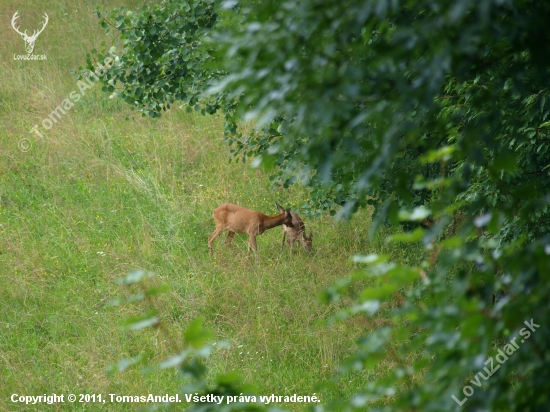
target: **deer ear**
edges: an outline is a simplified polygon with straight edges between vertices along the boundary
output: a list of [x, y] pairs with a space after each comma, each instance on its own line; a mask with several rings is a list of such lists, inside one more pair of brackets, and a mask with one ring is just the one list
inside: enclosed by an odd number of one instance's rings
[[276, 202], [275, 202], [277, 209], [281, 212], [285, 211], [284, 210], [284, 208]]

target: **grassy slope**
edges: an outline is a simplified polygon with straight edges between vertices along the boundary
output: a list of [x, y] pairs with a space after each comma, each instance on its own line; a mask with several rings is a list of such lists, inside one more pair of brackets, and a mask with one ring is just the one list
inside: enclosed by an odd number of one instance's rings
[[[86, 53], [105, 38], [91, 13], [96, 5], [86, 1], [30, 1], [19, 5], [21, 28], [37, 26], [43, 12], [49, 13], [50, 23], [37, 40], [35, 54], [47, 53], [48, 61], [14, 62], [12, 54], [24, 54], [23, 41], [9, 26], [16, 6], [2, 0], [0, 29], [0, 83], [0, 311], [0, 410], [24, 410], [8, 401], [10, 394], [74, 393], [163, 394], [178, 389], [173, 371], [142, 376], [137, 369], [107, 377], [105, 367], [124, 357], [146, 354], [160, 360], [182, 347], [182, 333], [189, 321], [201, 314], [219, 338], [232, 341], [232, 349], [216, 352], [208, 363], [213, 373], [240, 369], [246, 381], [257, 385], [259, 394], [312, 394], [316, 383], [330, 378], [339, 363], [354, 347], [354, 340], [373, 326], [387, 321], [382, 314], [372, 319], [357, 319], [328, 328], [320, 323], [335, 309], [318, 303], [316, 296], [324, 287], [352, 271], [348, 257], [358, 252], [386, 252], [403, 261], [406, 252], [386, 249], [384, 242], [367, 243], [368, 212], [359, 213], [350, 224], [335, 224], [329, 217], [305, 223], [314, 231], [314, 254], [297, 253], [293, 259], [278, 250], [281, 233], [278, 228], [258, 237], [259, 259], [246, 254], [246, 236], [235, 237], [233, 254], [224, 247], [222, 236], [216, 242], [214, 260], [208, 256], [206, 240], [214, 228], [211, 212], [219, 203], [232, 202], [275, 215], [274, 201], [296, 207], [307, 195], [303, 188], [272, 190], [266, 175], [241, 164], [229, 163], [219, 118], [173, 111], [159, 120], [143, 119], [124, 105], [112, 105], [97, 85], [42, 139], [30, 136], [27, 130], [47, 116], [77, 85], [69, 70], [83, 64]], [[114, 281], [138, 266], [156, 273], [156, 282], [170, 284], [171, 292], [158, 298], [165, 329], [149, 329], [134, 334], [116, 329], [130, 312], [137, 313], [139, 308], [112, 308], [107, 302], [124, 292]], [[324, 399], [350, 394], [370, 380], [368, 376], [356, 375], [320, 392]], [[89, 410], [93, 405], [58, 405], [57, 410]], [[23, 136], [31, 139], [32, 148], [22, 153], [17, 144]], [[131, 404], [111, 406], [111, 410], [134, 410]], [[385, 373], [392, 364], [381, 364], [379, 373]]]

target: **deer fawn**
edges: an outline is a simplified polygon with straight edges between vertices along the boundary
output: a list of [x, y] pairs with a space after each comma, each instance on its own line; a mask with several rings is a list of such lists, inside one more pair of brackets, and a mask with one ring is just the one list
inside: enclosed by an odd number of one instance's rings
[[251, 247], [257, 253], [256, 236], [260, 235], [266, 230], [284, 224], [292, 227], [292, 217], [290, 209], [285, 210], [281, 207], [281, 214], [274, 216], [268, 216], [260, 212], [232, 204], [224, 204], [213, 210], [213, 216], [217, 227], [208, 240], [209, 252], [212, 257], [212, 245], [214, 241], [226, 228], [229, 232], [226, 241], [226, 246], [231, 247], [231, 242], [235, 233], [249, 234], [249, 251]]
[[[290, 249], [290, 253], [292, 256], [293, 245], [295, 241], [300, 241], [306, 252], [310, 252], [312, 248], [312, 234], [311, 230], [308, 238], [306, 235], [306, 230], [305, 225], [299, 216], [295, 212], [291, 210], [290, 212], [292, 219], [292, 226], [288, 226], [287, 224], [283, 224], [283, 234], [281, 246], [281, 250], [283, 250], [286, 235], [288, 234], [288, 241]], [[284, 210], [280, 205], [276, 204], [279, 211], [283, 211]]]

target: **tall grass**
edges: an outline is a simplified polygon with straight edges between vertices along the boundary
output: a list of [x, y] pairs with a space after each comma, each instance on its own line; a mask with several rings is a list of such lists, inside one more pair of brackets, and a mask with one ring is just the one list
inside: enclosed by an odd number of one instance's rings
[[[105, 368], [122, 358], [143, 355], [153, 360], [165, 358], [183, 345], [183, 332], [189, 321], [200, 315], [219, 338], [231, 341], [231, 349], [217, 351], [208, 362], [211, 375], [236, 370], [262, 394], [320, 393], [323, 400], [349, 395], [369, 381], [369, 376], [357, 374], [320, 389], [315, 384], [330, 381], [340, 363], [354, 348], [355, 339], [377, 325], [393, 321], [382, 314], [370, 319], [360, 317], [328, 328], [323, 322], [338, 306], [319, 304], [317, 297], [322, 289], [354, 270], [349, 259], [354, 253], [390, 253], [396, 260], [407, 260], [413, 251], [389, 249], [381, 237], [368, 241], [369, 211], [361, 211], [350, 223], [336, 223], [328, 216], [304, 223], [314, 232], [314, 248], [312, 254], [280, 252], [281, 230], [273, 229], [258, 238], [259, 257], [247, 253], [247, 237], [236, 235], [232, 252], [226, 248], [221, 237], [214, 245], [214, 258], [208, 256], [207, 239], [215, 226], [210, 212], [219, 204], [231, 202], [274, 215], [276, 201], [287, 207], [295, 207], [308, 196], [305, 188], [273, 189], [266, 175], [245, 165], [228, 162], [229, 152], [222, 139], [222, 119], [173, 110], [158, 121], [141, 117], [125, 105], [110, 101], [97, 85], [42, 138], [29, 134], [29, 128], [45, 119], [77, 85], [71, 71], [84, 63], [86, 53], [106, 38], [92, 13], [96, 3], [104, 8], [115, 6], [115, 2], [78, 0], [72, 2], [30, 1], [19, 5], [2, 1], [0, 86], [0, 297], [0, 410], [25, 410], [24, 406], [9, 402], [10, 394], [76, 393], [133, 395], [175, 393], [179, 384], [172, 371], [143, 375], [136, 369], [108, 376]], [[156, 274], [155, 282], [170, 285], [170, 292], [157, 298], [164, 327], [133, 333], [120, 331], [117, 326], [140, 308], [110, 306], [109, 301], [125, 292], [114, 281], [133, 268], [144, 268]], [[22, 30], [38, 25], [45, 11], [51, 20], [36, 42], [35, 54], [47, 54], [47, 61], [13, 61], [12, 54], [24, 54], [24, 43], [9, 24], [18, 6]], [[62, 404], [50, 410], [91, 410], [93, 405]], [[30, 151], [22, 152], [17, 143], [24, 137], [31, 141]], [[134, 410], [135, 404], [109, 405], [111, 410]], [[121, 0], [117, 5], [135, 6], [138, 1]], [[380, 373], [387, 373], [392, 364], [381, 365]]]

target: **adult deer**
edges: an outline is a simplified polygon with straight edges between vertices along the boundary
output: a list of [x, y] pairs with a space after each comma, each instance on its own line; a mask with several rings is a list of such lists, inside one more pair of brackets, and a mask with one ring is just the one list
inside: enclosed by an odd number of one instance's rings
[[214, 241], [226, 228], [229, 232], [226, 241], [226, 246], [231, 247], [231, 242], [235, 233], [249, 234], [249, 251], [251, 247], [257, 253], [256, 236], [261, 235], [265, 230], [285, 224], [292, 227], [293, 224], [290, 209], [286, 210], [281, 208], [281, 214], [274, 216], [268, 216], [260, 212], [232, 204], [224, 204], [213, 210], [213, 216], [217, 227], [208, 240], [209, 253], [212, 257], [212, 245]]
[[36, 39], [45, 28], [48, 23], [49, 19], [48, 14], [44, 13], [45, 20], [42, 25], [42, 26], [39, 30], [35, 30], [31, 36], [27, 35], [27, 31], [21, 32], [17, 26], [16, 28], [16, 20], [19, 16], [17, 10], [12, 18], [12, 21], [11, 21], [13, 29], [20, 35], [21, 35], [26, 44], [25, 45], [26, 50], [28, 54], [31, 54], [34, 50]]
[[[292, 255], [293, 246], [294, 242], [299, 241], [303, 247], [306, 252], [310, 252], [312, 248], [312, 230], [310, 233], [309, 238], [306, 234], [306, 230], [305, 225], [299, 216], [295, 212], [291, 210], [290, 213], [292, 217], [292, 221], [293, 225], [289, 226], [283, 223], [283, 234], [281, 246], [281, 250], [283, 250], [286, 235], [288, 234], [288, 241], [290, 249], [290, 254]], [[279, 211], [285, 210], [278, 204], [276, 204]]]

